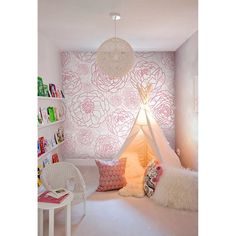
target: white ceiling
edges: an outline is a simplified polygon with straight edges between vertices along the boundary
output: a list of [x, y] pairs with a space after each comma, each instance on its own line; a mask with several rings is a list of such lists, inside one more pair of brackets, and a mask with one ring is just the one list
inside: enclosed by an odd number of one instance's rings
[[109, 38], [114, 36], [114, 24], [109, 15], [110, 12], [119, 12], [122, 18], [117, 24], [117, 37], [123, 38], [131, 44], [135, 51], [174, 51], [198, 29], [198, 5], [197, 0], [104, 0], [38, 0], [39, 31], [46, 35], [49, 38], [58, 46], [60, 50], [96, 50], [102, 42]]

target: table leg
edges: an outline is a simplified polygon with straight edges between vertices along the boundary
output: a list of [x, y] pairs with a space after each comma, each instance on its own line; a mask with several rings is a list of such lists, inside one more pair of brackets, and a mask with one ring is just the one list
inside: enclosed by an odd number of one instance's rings
[[51, 209], [49, 211], [49, 236], [54, 236], [54, 211], [55, 210]]
[[67, 207], [66, 208], [66, 236], [71, 236], [71, 203], [68, 203]]
[[43, 209], [39, 209], [39, 236], [43, 236]]

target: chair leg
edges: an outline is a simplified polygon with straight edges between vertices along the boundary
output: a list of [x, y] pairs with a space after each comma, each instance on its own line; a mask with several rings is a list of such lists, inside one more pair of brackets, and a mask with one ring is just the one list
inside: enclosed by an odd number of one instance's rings
[[84, 217], [86, 214], [86, 201], [84, 199]]
[[84, 217], [86, 214], [86, 198], [84, 193], [83, 198], [84, 204], [83, 202], [84, 210]]
[[66, 236], [71, 236], [71, 203], [69, 203], [66, 208]]
[[54, 236], [54, 211], [55, 210], [51, 209], [49, 211], [49, 236]]
[[43, 209], [39, 209], [39, 236], [43, 236]]

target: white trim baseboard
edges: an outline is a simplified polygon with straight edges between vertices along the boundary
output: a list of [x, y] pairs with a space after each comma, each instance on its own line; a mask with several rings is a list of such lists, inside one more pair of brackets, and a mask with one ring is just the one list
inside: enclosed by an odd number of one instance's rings
[[75, 165], [80, 166], [96, 166], [95, 160], [91, 159], [65, 159], [64, 161], [72, 163]]

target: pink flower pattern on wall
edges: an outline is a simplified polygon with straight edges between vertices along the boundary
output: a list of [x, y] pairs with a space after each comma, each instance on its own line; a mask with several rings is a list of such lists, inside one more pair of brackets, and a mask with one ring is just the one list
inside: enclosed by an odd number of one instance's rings
[[122, 109], [117, 109], [108, 116], [106, 121], [107, 123], [108, 130], [115, 135], [120, 136], [118, 137], [125, 136], [126, 136], [131, 129], [134, 121], [134, 118], [132, 113], [124, 110]]
[[118, 151], [119, 151], [120, 147], [119, 139], [116, 137], [109, 135], [102, 135], [101, 137], [100, 135], [96, 141], [95, 148], [95, 154], [97, 158], [106, 159], [112, 159]]
[[68, 65], [71, 59], [71, 55], [70, 52], [63, 52], [62, 55], [61, 60], [62, 66], [63, 68]]
[[140, 52], [136, 53], [135, 64], [129, 73], [125, 76], [119, 79], [112, 79], [102, 73], [96, 64], [96, 54], [93, 52], [83, 52], [74, 51], [70, 52], [64, 52], [61, 54], [62, 60], [62, 69], [63, 87], [66, 98], [65, 102], [67, 109], [65, 127], [65, 131], [67, 139], [64, 152], [66, 158], [91, 158], [112, 159], [120, 149], [125, 139], [129, 132], [136, 117], [140, 102], [140, 98], [137, 89], [137, 85], [144, 87], [151, 83], [154, 89], [151, 96], [150, 107], [154, 117], [161, 126], [171, 145], [174, 149], [174, 92], [174, 53], [170, 52]]
[[67, 156], [69, 152], [71, 158], [76, 156], [76, 147], [77, 145], [74, 134], [69, 133], [65, 133], [65, 142], [64, 142], [62, 150], [62, 154], [63, 156]]
[[150, 53], [144, 52], [136, 52], [135, 54], [137, 58], [143, 59], [146, 60], [148, 58], [154, 57], [156, 54], [156, 52], [148, 52]]
[[96, 91], [92, 91], [89, 93], [83, 93], [72, 97], [71, 102], [69, 105], [69, 109], [72, 120], [80, 126], [84, 126], [94, 128], [99, 127], [101, 123], [105, 121], [107, 113], [109, 110], [109, 106], [108, 102], [105, 98], [100, 92]]
[[161, 88], [165, 81], [165, 75], [163, 71], [159, 65], [155, 62], [143, 61], [139, 61], [134, 67], [129, 74], [131, 81], [132, 84], [136, 89], [138, 84], [139, 87], [148, 88], [146, 87], [150, 84], [152, 84], [153, 88], [153, 90], [158, 90]]
[[63, 81], [63, 86], [64, 92], [66, 96], [72, 96], [76, 94], [80, 91], [82, 86], [81, 81], [81, 80], [78, 73], [71, 71], [64, 71], [62, 75]]
[[82, 76], [90, 74], [89, 73], [89, 69], [88, 65], [84, 63], [80, 63], [79, 65], [78, 63], [78, 73]]
[[172, 54], [164, 52], [162, 55], [162, 59], [161, 61], [164, 66], [167, 70], [173, 71], [175, 67], [174, 58], [174, 54]]
[[123, 99], [121, 95], [117, 93], [113, 93], [109, 98], [109, 101], [112, 106], [117, 107], [121, 105], [121, 103], [122, 99]]
[[94, 137], [93, 133], [91, 129], [83, 128], [82, 128], [78, 130], [77, 135], [77, 143], [79, 143], [85, 145], [91, 145], [92, 141], [93, 143]]
[[91, 63], [95, 61], [95, 59], [96, 53], [92, 52], [80, 52], [76, 51], [74, 52], [70, 52], [70, 53], [75, 55], [77, 57], [79, 61], [87, 63]]
[[116, 92], [125, 86], [126, 80], [127, 82], [127, 77], [125, 76], [121, 78], [117, 78], [115, 79], [108, 76], [102, 73], [96, 64], [95, 62], [91, 67], [91, 73], [92, 79], [91, 77], [92, 82], [100, 91], [105, 92]]
[[162, 90], [164, 91], [159, 91], [152, 99], [150, 102], [150, 106], [154, 116], [159, 125], [164, 129], [171, 128], [174, 126], [174, 107], [175, 109], [174, 102], [174, 98], [172, 94], [168, 91], [166, 90]]
[[141, 100], [140, 101], [140, 97], [139, 94], [137, 90], [134, 90], [130, 88], [129, 89], [125, 89], [123, 92], [123, 103], [126, 108], [130, 110], [134, 110], [138, 108]]

